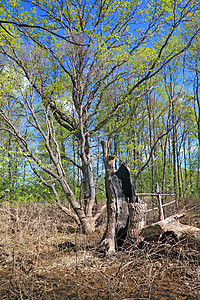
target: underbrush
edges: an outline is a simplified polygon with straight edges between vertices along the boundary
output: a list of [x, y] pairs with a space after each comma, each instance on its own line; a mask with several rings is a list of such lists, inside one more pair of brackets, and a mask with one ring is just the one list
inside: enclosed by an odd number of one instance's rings
[[[200, 299], [200, 254], [198, 250], [187, 245], [183, 245], [177, 241], [173, 243], [169, 240], [143, 245], [140, 249], [130, 246], [110, 257], [99, 257], [96, 247], [105, 229], [105, 224], [98, 228], [93, 235], [86, 237], [78, 230], [72, 220], [52, 205], [48, 204], [24, 203], [19, 205], [2, 204], [0, 208], [0, 299], [189, 299]], [[185, 220], [192, 224], [192, 208]], [[193, 212], [195, 216], [200, 213], [199, 206]]]

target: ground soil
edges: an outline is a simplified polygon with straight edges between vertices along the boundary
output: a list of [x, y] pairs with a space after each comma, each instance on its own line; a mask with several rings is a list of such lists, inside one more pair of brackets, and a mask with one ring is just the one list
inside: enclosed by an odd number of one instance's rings
[[[105, 229], [105, 221], [92, 236], [86, 237], [80, 232], [69, 218], [54, 206], [48, 204], [30, 203], [24, 203], [20, 205], [2, 204], [0, 208], [0, 299], [133, 299], [200, 299], [200, 251], [190, 245], [179, 243], [173, 244], [170, 240], [164, 243], [145, 244], [139, 248], [134, 248], [130, 246], [110, 257], [104, 257], [96, 251], [96, 247]], [[200, 211], [199, 200], [185, 208], [186, 216], [182, 222], [200, 227]]]

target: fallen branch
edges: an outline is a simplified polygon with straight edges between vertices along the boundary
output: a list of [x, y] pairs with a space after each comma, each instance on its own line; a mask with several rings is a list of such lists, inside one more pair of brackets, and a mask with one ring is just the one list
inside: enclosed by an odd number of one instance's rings
[[195, 227], [190, 225], [181, 224], [178, 220], [184, 216], [184, 214], [177, 214], [173, 216], [171, 216], [161, 221], [152, 224], [148, 226], [143, 228], [140, 232], [140, 236], [142, 236], [145, 241], [151, 241], [155, 240], [156, 241], [160, 238], [165, 234], [172, 234], [176, 237], [181, 241], [187, 241], [190, 245], [195, 246], [197, 246], [197, 248], [200, 248], [200, 228]]

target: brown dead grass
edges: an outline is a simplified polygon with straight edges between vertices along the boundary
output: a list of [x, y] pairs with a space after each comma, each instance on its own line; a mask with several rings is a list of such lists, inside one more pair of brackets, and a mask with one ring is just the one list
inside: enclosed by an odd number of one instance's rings
[[[200, 299], [200, 253], [196, 250], [178, 245], [162, 244], [148, 245], [142, 249], [129, 249], [125, 252], [118, 252], [115, 256], [100, 258], [95, 253], [95, 249], [88, 250], [87, 245], [96, 246], [104, 230], [104, 225], [92, 236], [86, 237], [75, 229], [69, 218], [54, 207], [50, 205], [23, 203], [25, 204], [13, 206], [6, 204], [0, 206], [0, 299], [186, 299]], [[67, 248], [60, 251], [56, 245], [69, 241], [77, 245], [77, 251]], [[192, 209], [185, 221], [192, 223]], [[196, 221], [196, 215], [200, 213], [199, 207], [193, 214]]]

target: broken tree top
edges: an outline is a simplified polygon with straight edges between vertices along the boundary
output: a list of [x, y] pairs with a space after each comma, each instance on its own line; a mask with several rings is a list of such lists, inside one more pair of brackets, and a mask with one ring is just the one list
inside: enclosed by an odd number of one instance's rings
[[116, 199], [120, 197], [125, 197], [125, 200], [129, 203], [137, 202], [137, 199], [135, 189], [132, 181], [131, 174], [129, 168], [124, 164], [126, 163], [121, 163], [119, 169], [111, 175], [111, 182], [115, 196]]

